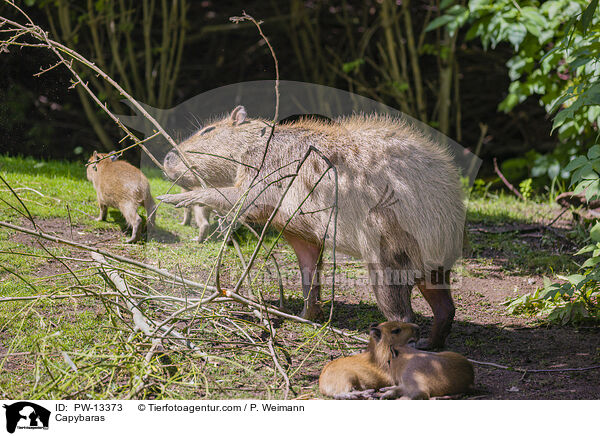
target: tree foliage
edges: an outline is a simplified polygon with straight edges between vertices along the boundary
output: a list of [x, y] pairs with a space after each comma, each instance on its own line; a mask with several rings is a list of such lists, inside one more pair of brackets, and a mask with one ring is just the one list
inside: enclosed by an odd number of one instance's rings
[[[598, 2], [555, 0], [545, 2], [504, 0], [499, 1], [471, 0], [468, 7], [470, 27], [465, 38], [480, 37], [485, 47], [494, 47], [501, 42], [508, 42], [514, 47], [515, 53], [508, 62], [511, 83], [506, 98], [499, 105], [500, 110], [509, 111], [530, 96], [537, 95], [540, 103], [549, 115], [553, 115], [553, 130], [557, 131], [561, 144], [551, 157], [538, 157], [537, 176], [547, 171], [551, 177], [570, 176], [570, 183], [576, 193], [584, 193], [588, 200], [600, 199], [600, 146], [598, 142], [598, 123], [600, 119], [600, 15], [598, 11]], [[507, 302], [511, 312], [537, 312], [548, 316], [548, 320], [563, 323], [597, 322], [600, 318], [600, 221], [591, 226], [588, 245], [575, 253], [591, 255], [581, 266], [581, 273], [559, 278], [565, 283], [546, 282], [544, 288], [531, 295], [526, 295]]]

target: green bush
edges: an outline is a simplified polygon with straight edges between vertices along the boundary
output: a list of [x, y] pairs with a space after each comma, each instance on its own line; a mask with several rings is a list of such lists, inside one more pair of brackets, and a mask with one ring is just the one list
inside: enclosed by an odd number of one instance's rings
[[[584, 193], [588, 200], [600, 199], [600, 150], [598, 128], [600, 117], [600, 16], [598, 12], [598, 1], [572, 0], [530, 1], [500, 0], [471, 0], [460, 14], [446, 14], [431, 25], [448, 26], [451, 31], [467, 22], [471, 26], [466, 35], [467, 39], [479, 37], [485, 47], [494, 47], [501, 42], [510, 43], [516, 52], [508, 62], [510, 82], [507, 97], [499, 104], [499, 110], [510, 111], [518, 104], [533, 95], [539, 96], [539, 101], [549, 115], [554, 115], [553, 130], [557, 132], [561, 143], [550, 155], [536, 157], [531, 172], [533, 177], [547, 176], [554, 181], [561, 177], [569, 180], [576, 193]], [[508, 310], [512, 313], [542, 314], [551, 322], [567, 323], [598, 322], [600, 318], [600, 223], [594, 223], [590, 230], [589, 244], [576, 254], [589, 256], [581, 266], [581, 273], [561, 278], [565, 283], [553, 283], [547, 280], [543, 288], [536, 292], [507, 301]], [[531, 196], [531, 179], [521, 182], [520, 189], [524, 197]]]

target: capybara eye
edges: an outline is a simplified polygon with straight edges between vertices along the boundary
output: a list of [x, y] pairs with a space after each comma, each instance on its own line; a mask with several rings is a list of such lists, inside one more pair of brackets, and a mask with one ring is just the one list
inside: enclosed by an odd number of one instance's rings
[[398, 328], [393, 330], [390, 332], [393, 334], [399, 334], [403, 331], [402, 330], [401, 328]]

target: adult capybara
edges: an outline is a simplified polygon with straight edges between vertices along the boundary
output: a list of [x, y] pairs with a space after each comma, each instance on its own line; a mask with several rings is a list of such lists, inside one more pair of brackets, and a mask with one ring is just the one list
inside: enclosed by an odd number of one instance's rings
[[[301, 269], [304, 304], [302, 316], [315, 319], [322, 312], [318, 304], [319, 280], [313, 280], [320, 267], [323, 244], [331, 248], [334, 234], [333, 210], [337, 207], [336, 246], [338, 251], [365, 260], [378, 305], [388, 320], [410, 322], [414, 318], [409, 295], [415, 283], [433, 310], [434, 321], [430, 339], [418, 342], [421, 348], [441, 347], [450, 329], [455, 310], [450, 292], [449, 271], [461, 253], [465, 210], [459, 173], [448, 151], [431, 140], [408, 122], [387, 116], [355, 115], [327, 122], [307, 119], [277, 126], [266, 150], [271, 128], [266, 120], [247, 118], [244, 107], [237, 107], [231, 114], [198, 132], [195, 148], [223, 150], [228, 162], [235, 162], [236, 176], [234, 185], [220, 188], [189, 186], [193, 191], [160, 197], [163, 201], [183, 207], [201, 205], [225, 212], [243, 201], [243, 218], [264, 224], [274, 212], [273, 226], [281, 232], [296, 252]], [[224, 159], [204, 155], [205, 159], [212, 159], [211, 169]]]

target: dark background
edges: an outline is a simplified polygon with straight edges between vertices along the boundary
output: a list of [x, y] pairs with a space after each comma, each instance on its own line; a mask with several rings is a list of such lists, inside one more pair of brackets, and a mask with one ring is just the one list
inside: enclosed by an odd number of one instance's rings
[[[313, 82], [363, 94], [360, 90], [352, 89], [344, 78], [328, 71], [328, 62], [337, 62], [330, 53], [339, 53], [342, 58], [354, 32], [358, 36], [364, 32], [364, 24], [378, 20], [379, 2], [276, 1], [243, 2], [192, 1], [187, 4], [186, 34], [181, 65], [170, 108], [198, 94], [220, 86], [243, 81], [275, 78], [273, 61], [256, 28], [248, 22], [235, 26], [228, 18], [244, 11], [264, 21], [263, 29], [273, 46], [279, 61], [280, 79]], [[60, 66], [36, 78], [33, 74], [56, 63], [53, 54], [43, 49], [11, 47], [9, 53], [0, 53], [0, 149], [2, 153], [48, 159], [83, 160], [95, 149], [104, 149], [83, 110], [79, 96], [70, 86], [72, 78], [66, 67]], [[466, 41], [460, 33], [456, 45], [456, 60], [458, 67], [461, 139], [454, 127], [447, 135], [473, 151], [480, 135], [479, 122], [489, 126], [480, 155], [485, 162], [481, 175], [491, 174], [491, 157], [497, 157], [500, 161], [523, 154], [532, 149], [544, 153], [556, 146], [550, 135], [551, 122], [546, 117], [545, 112], [534, 99], [529, 99], [507, 114], [498, 111], [497, 106], [506, 95], [509, 81], [505, 64], [512, 53], [508, 46], [500, 46], [484, 52], [478, 40]], [[49, 19], [53, 14], [53, 2], [36, 2], [32, 7], [24, 8], [34, 21], [45, 29], [51, 29]], [[421, 54], [419, 60], [426, 83], [438, 81], [435, 55]], [[299, 53], [293, 46], [303, 37], [311, 37], [317, 31], [322, 54]], [[103, 129], [114, 142], [116, 150], [122, 134], [112, 121], [98, 110]], [[430, 2], [416, 2], [411, 3], [411, 14], [417, 30]], [[83, 30], [74, 49], [92, 59]], [[376, 90], [366, 97], [378, 96], [378, 100], [398, 109], [397, 100]], [[84, 11], [78, 9], [79, 2], [69, 2], [74, 22], [85, 20]], [[300, 2], [307, 21], [293, 20], [295, 10]], [[374, 47], [384, 39], [382, 32], [376, 31], [370, 44]], [[23, 21], [3, 4], [0, 14]], [[435, 106], [435, 92], [426, 93], [428, 107]], [[161, 39], [161, 28], [157, 25], [152, 30], [153, 41]], [[369, 65], [363, 65], [363, 74], [368, 85], [371, 72]], [[116, 113], [129, 113], [124, 106], [110, 108]], [[135, 160], [140, 150], [127, 154], [128, 159]], [[141, 40], [143, 36], [136, 26], [133, 35]], [[61, 41], [61, 35], [51, 33], [51, 37]], [[144, 101], [143, 96], [132, 93], [134, 98]], [[454, 112], [451, 124], [457, 124]]]

